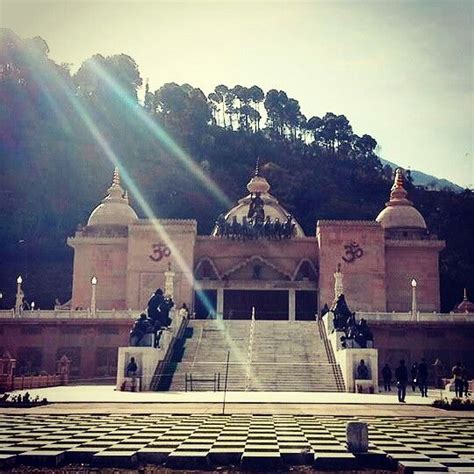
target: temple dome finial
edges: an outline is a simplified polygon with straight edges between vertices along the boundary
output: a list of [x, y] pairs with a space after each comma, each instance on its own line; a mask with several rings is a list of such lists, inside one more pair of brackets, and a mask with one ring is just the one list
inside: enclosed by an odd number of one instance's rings
[[260, 161], [259, 157], [257, 157], [255, 170], [254, 175], [250, 180], [247, 186], [248, 191], [252, 194], [259, 193], [263, 194], [268, 193], [270, 189], [270, 185], [266, 179], [266, 178], [260, 175]]
[[120, 186], [120, 179], [119, 168], [116, 166], [114, 169], [113, 179], [112, 184]]
[[257, 156], [255, 170], [254, 176], [259, 176], [259, 162], [260, 158], [258, 157]]

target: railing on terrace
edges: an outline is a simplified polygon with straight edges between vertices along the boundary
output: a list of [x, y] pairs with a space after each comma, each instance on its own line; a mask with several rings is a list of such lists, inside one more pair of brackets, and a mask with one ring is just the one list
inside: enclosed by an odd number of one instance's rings
[[[95, 314], [88, 309], [84, 310], [23, 310], [20, 314], [16, 314], [13, 309], [10, 310], [0, 310], [0, 319], [116, 319], [135, 320], [139, 315], [141, 310], [96, 310]], [[474, 313], [440, 313], [434, 312], [430, 313], [422, 312], [418, 312], [414, 318], [412, 312], [367, 312], [357, 311], [357, 318], [364, 318], [368, 321], [403, 322], [474, 322]]]
[[474, 322], [474, 313], [440, 313], [434, 312], [430, 313], [426, 312], [417, 312], [414, 316], [412, 312], [367, 312], [357, 311], [357, 315], [358, 319], [363, 318], [370, 322], [370, 321], [393, 322]]
[[84, 310], [31, 310], [23, 310], [20, 314], [16, 314], [13, 309], [9, 310], [0, 310], [0, 319], [84, 319], [121, 319], [132, 320], [137, 318], [141, 311], [139, 310], [96, 310], [95, 314], [88, 309]]

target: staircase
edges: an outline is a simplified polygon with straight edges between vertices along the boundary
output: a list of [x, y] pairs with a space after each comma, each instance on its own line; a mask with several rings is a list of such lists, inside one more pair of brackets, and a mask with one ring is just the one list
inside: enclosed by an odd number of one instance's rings
[[[227, 389], [233, 391], [321, 391], [331, 392], [343, 391], [344, 387], [339, 378], [340, 370], [331, 355], [330, 346], [320, 333], [318, 323], [309, 321], [255, 321], [252, 351], [249, 350], [250, 321], [244, 321], [190, 320], [187, 330], [188, 334], [180, 351], [178, 346], [163, 373], [163, 379], [168, 381], [159, 388], [175, 391], [184, 391], [186, 374], [193, 374], [193, 390], [213, 390], [212, 380], [215, 373], [220, 373], [220, 390], [224, 388], [225, 364], [228, 350], [230, 355]], [[249, 352], [252, 354], [251, 364], [246, 363]]]

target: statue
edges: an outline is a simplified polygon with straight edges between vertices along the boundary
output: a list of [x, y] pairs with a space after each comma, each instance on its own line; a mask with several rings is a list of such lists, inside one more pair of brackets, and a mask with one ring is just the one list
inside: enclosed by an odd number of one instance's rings
[[161, 304], [160, 307], [161, 319], [160, 317], [161, 325], [162, 327], [166, 327], [170, 326], [172, 321], [170, 317], [169, 316], [170, 311], [174, 305], [174, 301], [170, 298], [165, 298]]
[[364, 318], [357, 322], [355, 313], [350, 311], [346, 302], [343, 294], [340, 294], [330, 311], [332, 312], [334, 316], [333, 322], [335, 331], [342, 331], [346, 334], [340, 338], [344, 347], [347, 347], [347, 342], [352, 341], [351, 347], [355, 347], [364, 348], [368, 347], [368, 342], [373, 343], [373, 334]]
[[148, 311], [148, 317], [154, 322], [158, 320], [160, 316], [160, 310], [159, 308], [164, 299], [163, 292], [159, 287], [152, 296], [148, 302], [147, 313]]
[[285, 223], [283, 225], [283, 232], [284, 238], [290, 238], [294, 235], [295, 229], [295, 224], [291, 222], [293, 218], [291, 215], [287, 215], [287, 219]]
[[341, 265], [339, 262], [337, 266], [337, 270], [334, 274], [335, 284], [334, 288], [335, 294], [335, 300], [337, 300], [344, 292], [343, 283], [343, 279], [344, 277], [341, 271]]
[[156, 320], [154, 325], [155, 337], [155, 347], [158, 347], [162, 332], [170, 326], [173, 320], [169, 316], [169, 312], [174, 305], [174, 301], [170, 298], [164, 298], [160, 305], [159, 310], [159, 319]]
[[224, 214], [221, 213], [218, 217], [216, 221], [216, 235], [218, 236], [222, 236], [225, 234], [225, 230], [226, 220]]
[[165, 296], [171, 298], [171, 300], [174, 296], [174, 280], [175, 274], [172, 270], [170, 261], [168, 264], [168, 271], [165, 272]]
[[145, 313], [142, 313], [138, 319], [136, 320], [132, 329], [130, 332], [129, 344], [132, 346], [138, 347], [149, 346], [144, 340], [146, 335], [154, 333], [154, 326], [152, 322]]
[[263, 225], [265, 218], [264, 206], [264, 202], [261, 197], [261, 193], [257, 192], [251, 196], [251, 201], [249, 206], [249, 210], [247, 216], [249, 219], [253, 219], [254, 224]]
[[334, 326], [335, 330], [344, 330], [348, 329], [348, 322], [352, 316], [352, 314], [348, 307], [343, 294], [341, 294], [336, 300], [331, 309], [334, 315]]
[[236, 214], [226, 219], [224, 215], [220, 214], [215, 224], [215, 235], [222, 238], [229, 238], [233, 240], [240, 240], [245, 241], [263, 238], [271, 240], [275, 240], [290, 239], [296, 235], [296, 225], [292, 215], [287, 215], [285, 221], [281, 221], [277, 216], [273, 221], [269, 215], [265, 216], [264, 203], [260, 193], [252, 194], [248, 212], [246, 216], [242, 216], [240, 223]]

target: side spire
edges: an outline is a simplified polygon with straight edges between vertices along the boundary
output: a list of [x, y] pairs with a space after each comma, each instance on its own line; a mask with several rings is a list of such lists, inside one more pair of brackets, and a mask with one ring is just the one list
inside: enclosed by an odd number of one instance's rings
[[260, 167], [259, 169], [260, 163], [260, 158], [261, 157], [257, 156], [255, 170], [254, 176], [260, 176]]

